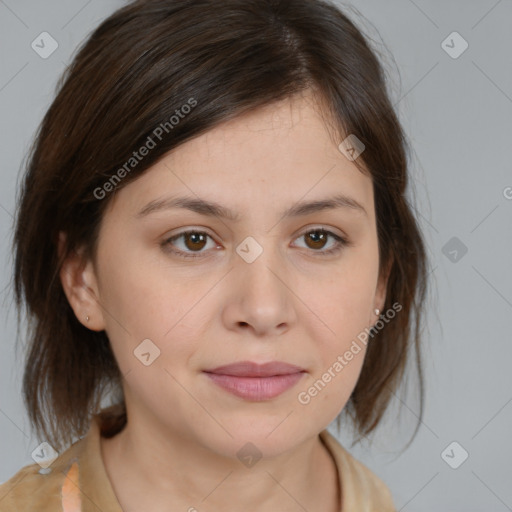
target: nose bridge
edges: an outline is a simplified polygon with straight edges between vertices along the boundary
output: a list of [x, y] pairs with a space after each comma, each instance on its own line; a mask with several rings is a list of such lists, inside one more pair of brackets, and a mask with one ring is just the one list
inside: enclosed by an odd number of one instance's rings
[[276, 239], [268, 233], [259, 235], [246, 237], [235, 249], [239, 257], [237, 264], [240, 268], [240, 272], [242, 281], [251, 286], [251, 290], [255, 292], [263, 292], [270, 293], [274, 287], [276, 291], [281, 290], [283, 283], [274, 275], [284, 272], [284, 267], [281, 263], [278, 247], [274, 247], [272, 241]]
[[275, 328], [282, 324], [290, 321], [291, 296], [286, 284], [285, 266], [278, 250], [271, 241], [276, 239], [267, 233], [264, 235], [248, 236], [236, 247], [237, 257], [233, 278], [236, 283], [234, 287], [237, 296], [236, 301], [239, 305], [239, 311], [238, 320], [250, 324], [258, 331]]

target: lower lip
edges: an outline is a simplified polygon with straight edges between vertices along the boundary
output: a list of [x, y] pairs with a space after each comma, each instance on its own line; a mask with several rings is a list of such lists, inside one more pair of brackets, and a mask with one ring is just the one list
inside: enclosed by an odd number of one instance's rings
[[291, 374], [267, 377], [240, 377], [228, 375], [216, 374], [205, 372], [211, 380], [224, 389], [237, 396], [245, 399], [257, 401], [269, 400], [279, 395], [292, 387], [301, 379], [305, 372], [300, 372]]

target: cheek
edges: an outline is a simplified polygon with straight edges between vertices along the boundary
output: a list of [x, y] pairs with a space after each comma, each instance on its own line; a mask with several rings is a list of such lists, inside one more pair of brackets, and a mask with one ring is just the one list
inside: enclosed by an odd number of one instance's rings
[[306, 409], [308, 414], [314, 413], [328, 422], [333, 420], [345, 406], [358, 380], [364, 361], [370, 323], [369, 313], [372, 309], [378, 269], [371, 250], [364, 254], [354, 254], [354, 258], [346, 261], [346, 265], [340, 266], [338, 272], [325, 281], [322, 288], [308, 282], [300, 292], [301, 296], [307, 297], [306, 320], [304, 324], [312, 341], [311, 354], [318, 354], [318, 363], [313, 374], [299, 390], [304, 394], [298, 396], [298, 402]]
[[101, 301], [107, 326], [106, 330], [120, 368], [124, 373], [135, 368], [140, 371], [140, 361], [135, 358], [134, 353], [142, 342], [149, 339], [151, 343], [145, 342], [149, 349], [158, 355], [151, 367], [163, 367], [180, 371], [194, 353], [201, 337], [205, 308], [215, 309], [215, 297], [208, 296], [208, 292], [215, 283], [214, 279], [195, 279], [178, 274], [176, 270], [145, 262], [136, 257], [119, 260], [119, 264], [113, 265], [107, 264], [101, 270]]
[[302, 289], [296, 294], [307, 299], [304, 300], [306, 315], [312, 319], [307, 324], [311, 332], [311, 340], [320, 337], [324, 340], [325, 345], [334, 349], [341, 349], [344, 345], [370, 325], [371, 319], [369, 315], [373, 308], [377, 271], [370, 265], [365, 265], [360, 259], [360, 265], [348, 266], [342, 268], [325, 282], [311, 280], [304, 283]]
[[326, 346], [322, 356], [322, 364], [308, 378], [297, 392], [297, 411], [309, 417], [313, 417], [322, 424], [327, 426], [336, 418], [345, 407], [357, 383], [364, 361], [366, 350], [366, 345], [358, 340], [341, 340], [337, 343]]
[[312, 415], [316, 418], [321, 418], [323, 423], [327, 425], [335, 419], [346, 405], [354, 388], [357, 384], [365, 358], [368, 336], [363, 316], [360, 312], [353, 317], [344, 310], [341, 315], [339, 310], [330, 317], [330, 327], [334, 330], [334, 334], [330, 332], [313, 338], [314, 344], [311, 348], [311, 353], [318, 356], [318, 363], [311, 374], [300, 389], [297, 399], [305, 414]]

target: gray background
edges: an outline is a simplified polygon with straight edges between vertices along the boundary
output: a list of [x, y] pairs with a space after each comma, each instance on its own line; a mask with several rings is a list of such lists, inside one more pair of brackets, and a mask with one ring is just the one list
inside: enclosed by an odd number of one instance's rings
[[[425, 335], [426, 410], [418, 435], [407, 451], [401, 451], [412, 434], [419, 408], [414, 393], [414, 370], [408, 385], [397, 395], [382, 427], [368, 442], [350, 448], [351, 438], [347, 430], [338, 439], [389, 485], [399, 511], [512, 511], [512, 379], [510, 369], [512, 354], [510, 322], [512, 310], [512, 228], [512, 167], [509, 150], [512, 132], [512, 2], [508, 0], [463, 1], [353, 0], [345, 12], [374, 40], [393, 81], [393, 99], [414, 149], [411, 162], [413, 199], [428, 246], [432, 284]], [[23, 466], [33, 462], [30, 455], [40, 441], [32, 438], [21, 398], [22, 350], [15, 351], [15, 314], [10, 287], [12, 257], [10, 247], [16, 187], [21, 164], [38, 125], [53, 98], [56, 82], [80, 42], [99, 22], [125, 3], [118, 0], [26, 1], [0, 0], [0, 104], [2, 114], [0, 124], [1, 179], [0, 208], [2, 319], [2, 357], [0, 361], [0, 483], [6, 480]], [[59, 45], [51, 56], [43, 60], [30, 46], [42, 31], [49, 32]], [[456, 30], [470, 46], [455, 59], [444, 48], [454, 53], [461, 48], [461, 41], [451, 36], [443, 46], [442, 42]], [[459, 462], [463, 449], [470, 455], [456, 470], [449, 466]], [[459, 444], [452, 450], [444, 451], [455, 440]]]

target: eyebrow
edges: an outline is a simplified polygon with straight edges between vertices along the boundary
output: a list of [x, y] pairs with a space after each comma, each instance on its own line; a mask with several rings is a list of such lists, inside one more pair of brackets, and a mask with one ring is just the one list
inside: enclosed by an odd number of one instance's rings
[[[239, 214], [215, 202], [193, 197], [169, 197], [166, 198], [154, 200], [145, 205], [136, 215], [137, 218], [142, 218], [154, 212], [177, 208], [183, 208], [197, 213], [203, 215], [226, 219], [237, 223], [242, 218]], [[281, 213], [281, 218], [288, 218], [307, 215], [313, 213], [324, 210], [330, 210], [340, 208], [346, 208], [347, 210], [362, 213], [367, 216], [368, 214], [363, 206], [354, 199], [343, 194], [339, 194], [332, 197], [321, 200], [307, 201], [301, 201], [292, 206]]]

